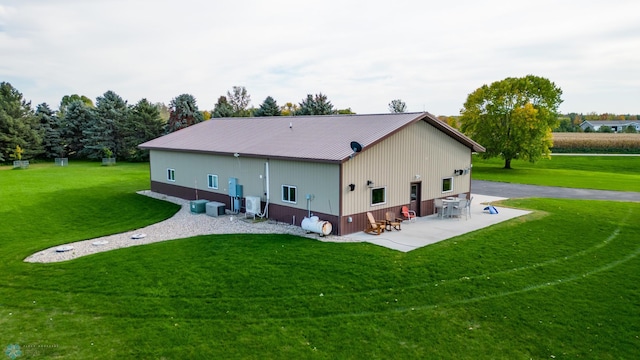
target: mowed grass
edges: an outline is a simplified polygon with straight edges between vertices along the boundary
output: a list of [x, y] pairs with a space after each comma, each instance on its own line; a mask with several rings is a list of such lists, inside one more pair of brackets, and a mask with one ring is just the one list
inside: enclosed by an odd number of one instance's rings
[[504, 160], [497, 158], [485, 160], [474, 154], [472, 161], [473, 165], [472, 172], [473, 179], [525, 184], [606, 190], [629, 191], [640, 192], [640, 156], [554, 156], [550, 159], [544, 159], [535, 163], [519, 160], [512, 160], [512, 169], [504, 169]]
[[[328, 243], [285, 235], [225, 235], [205, 236], [123, 249], [56, 264], [28, 264], [21, 260], [35, 250], [69, 241], [140, 227], [173, 214], [175, 206], [133, 194], [148, 184], [148, 166], [143, 164], [105, 167], [89, 163], [66, 168], [36, 167], [23, 171], [0, 171], [2, 225], [0, 235], [0, 345], [21, 344], [24, 358], [105, 359], [204, 359], [221, 358], [266, 359], [518, 359], [581, 358], [618, 359], [635, 358], [640, 350], [640, 289], [639, 203], [526, 199], [510, 201], [507, 205], [536, 210], [530, 215], [404, 254], [365, 243]], [[19, 205], [21, 196], [27, 198], [28, 210]], [[56, 212], [45, 209], [56, 203]]]

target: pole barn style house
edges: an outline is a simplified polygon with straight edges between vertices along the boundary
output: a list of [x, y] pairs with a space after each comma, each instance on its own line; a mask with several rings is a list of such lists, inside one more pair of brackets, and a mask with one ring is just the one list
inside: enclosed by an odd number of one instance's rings
[[428, 112], [367, 115], [351, 115], [235, 118], [211, 119], [141, 144], [140, 148], [150, 150], [151, 191], [190, 200], [203, 199], [222, 203], [233, 212], [250, 211], [277, 221], [298, 225], [311, 214], [331, 223], [333, 234], [343, 235], [364, 230], [368, 221], [366, 213], [371, 212], [376, 219], [384, 219], [385, 212], [393, 211], [399, 218], [402, 206], [407, 206], [421, 216], [434, 214], [433, 199], [470, 192], [471, 153], [486, 151], [483, 147]]

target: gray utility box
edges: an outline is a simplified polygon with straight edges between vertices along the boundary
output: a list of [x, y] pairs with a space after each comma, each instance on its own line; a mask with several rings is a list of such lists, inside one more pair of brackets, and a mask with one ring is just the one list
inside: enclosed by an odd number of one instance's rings
[[206, 209], [206, 204], [209, 200], [194, 200], [190, 202], [190, 207], [191, 213], [197, 213], [195, 214], [201, 213], [205, 213]]
[[225, 215], [225, 205], [224, 203], [216, 202], [207, 202], [206, 205], [206, 214], [210, 216], [216, 217], [218, 216]]
[[228, 193], [229, 191], [229, 196], [235, 198], [239, 198], [243, 197], [243, 186], [239, 184], [238, 183], [238, 179], [236, 178], [229, 178], [229, 188]]

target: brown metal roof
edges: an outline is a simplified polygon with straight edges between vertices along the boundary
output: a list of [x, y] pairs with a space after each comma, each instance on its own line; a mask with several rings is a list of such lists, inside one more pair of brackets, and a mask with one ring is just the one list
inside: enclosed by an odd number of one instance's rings
[[209, 120], [141, 144], [140, 148], [147, 149], [226, 154], [237, 154], [241, 156], [254, 157], [285, 158], [325, 162], [342, 162], [348, 160], [353, 151], [350, 147], [351, 141], [356, 141], [362, 145], [364, 150], [407, 126], [421, 120], [426, 121], [474, 151], [483, 153], [483, 147], [429, 113], [400, 113], [396, 114], [308, 116], [280, 117], [220, 118]]

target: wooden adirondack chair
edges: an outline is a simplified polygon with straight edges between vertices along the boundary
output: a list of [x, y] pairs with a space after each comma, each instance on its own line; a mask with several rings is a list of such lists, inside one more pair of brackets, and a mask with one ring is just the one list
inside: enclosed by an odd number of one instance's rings
[[392, 229], [401, 230], [401, 223], [403, 220], [399, 218], [397, 218], [394, 212], [388, 211], [390, 212], [386, 212], [385, 216], [386, 220], [386, 229], [387, 231], [391, 231]]
[[385, 225], [385, 221], [376, 221], [371, 213], [372, 212], [367, 212], [368, 223], [367, 227], [364, 231], [364, 232], [372, 234], [379, 235], [383, 232], [384, 232]]

